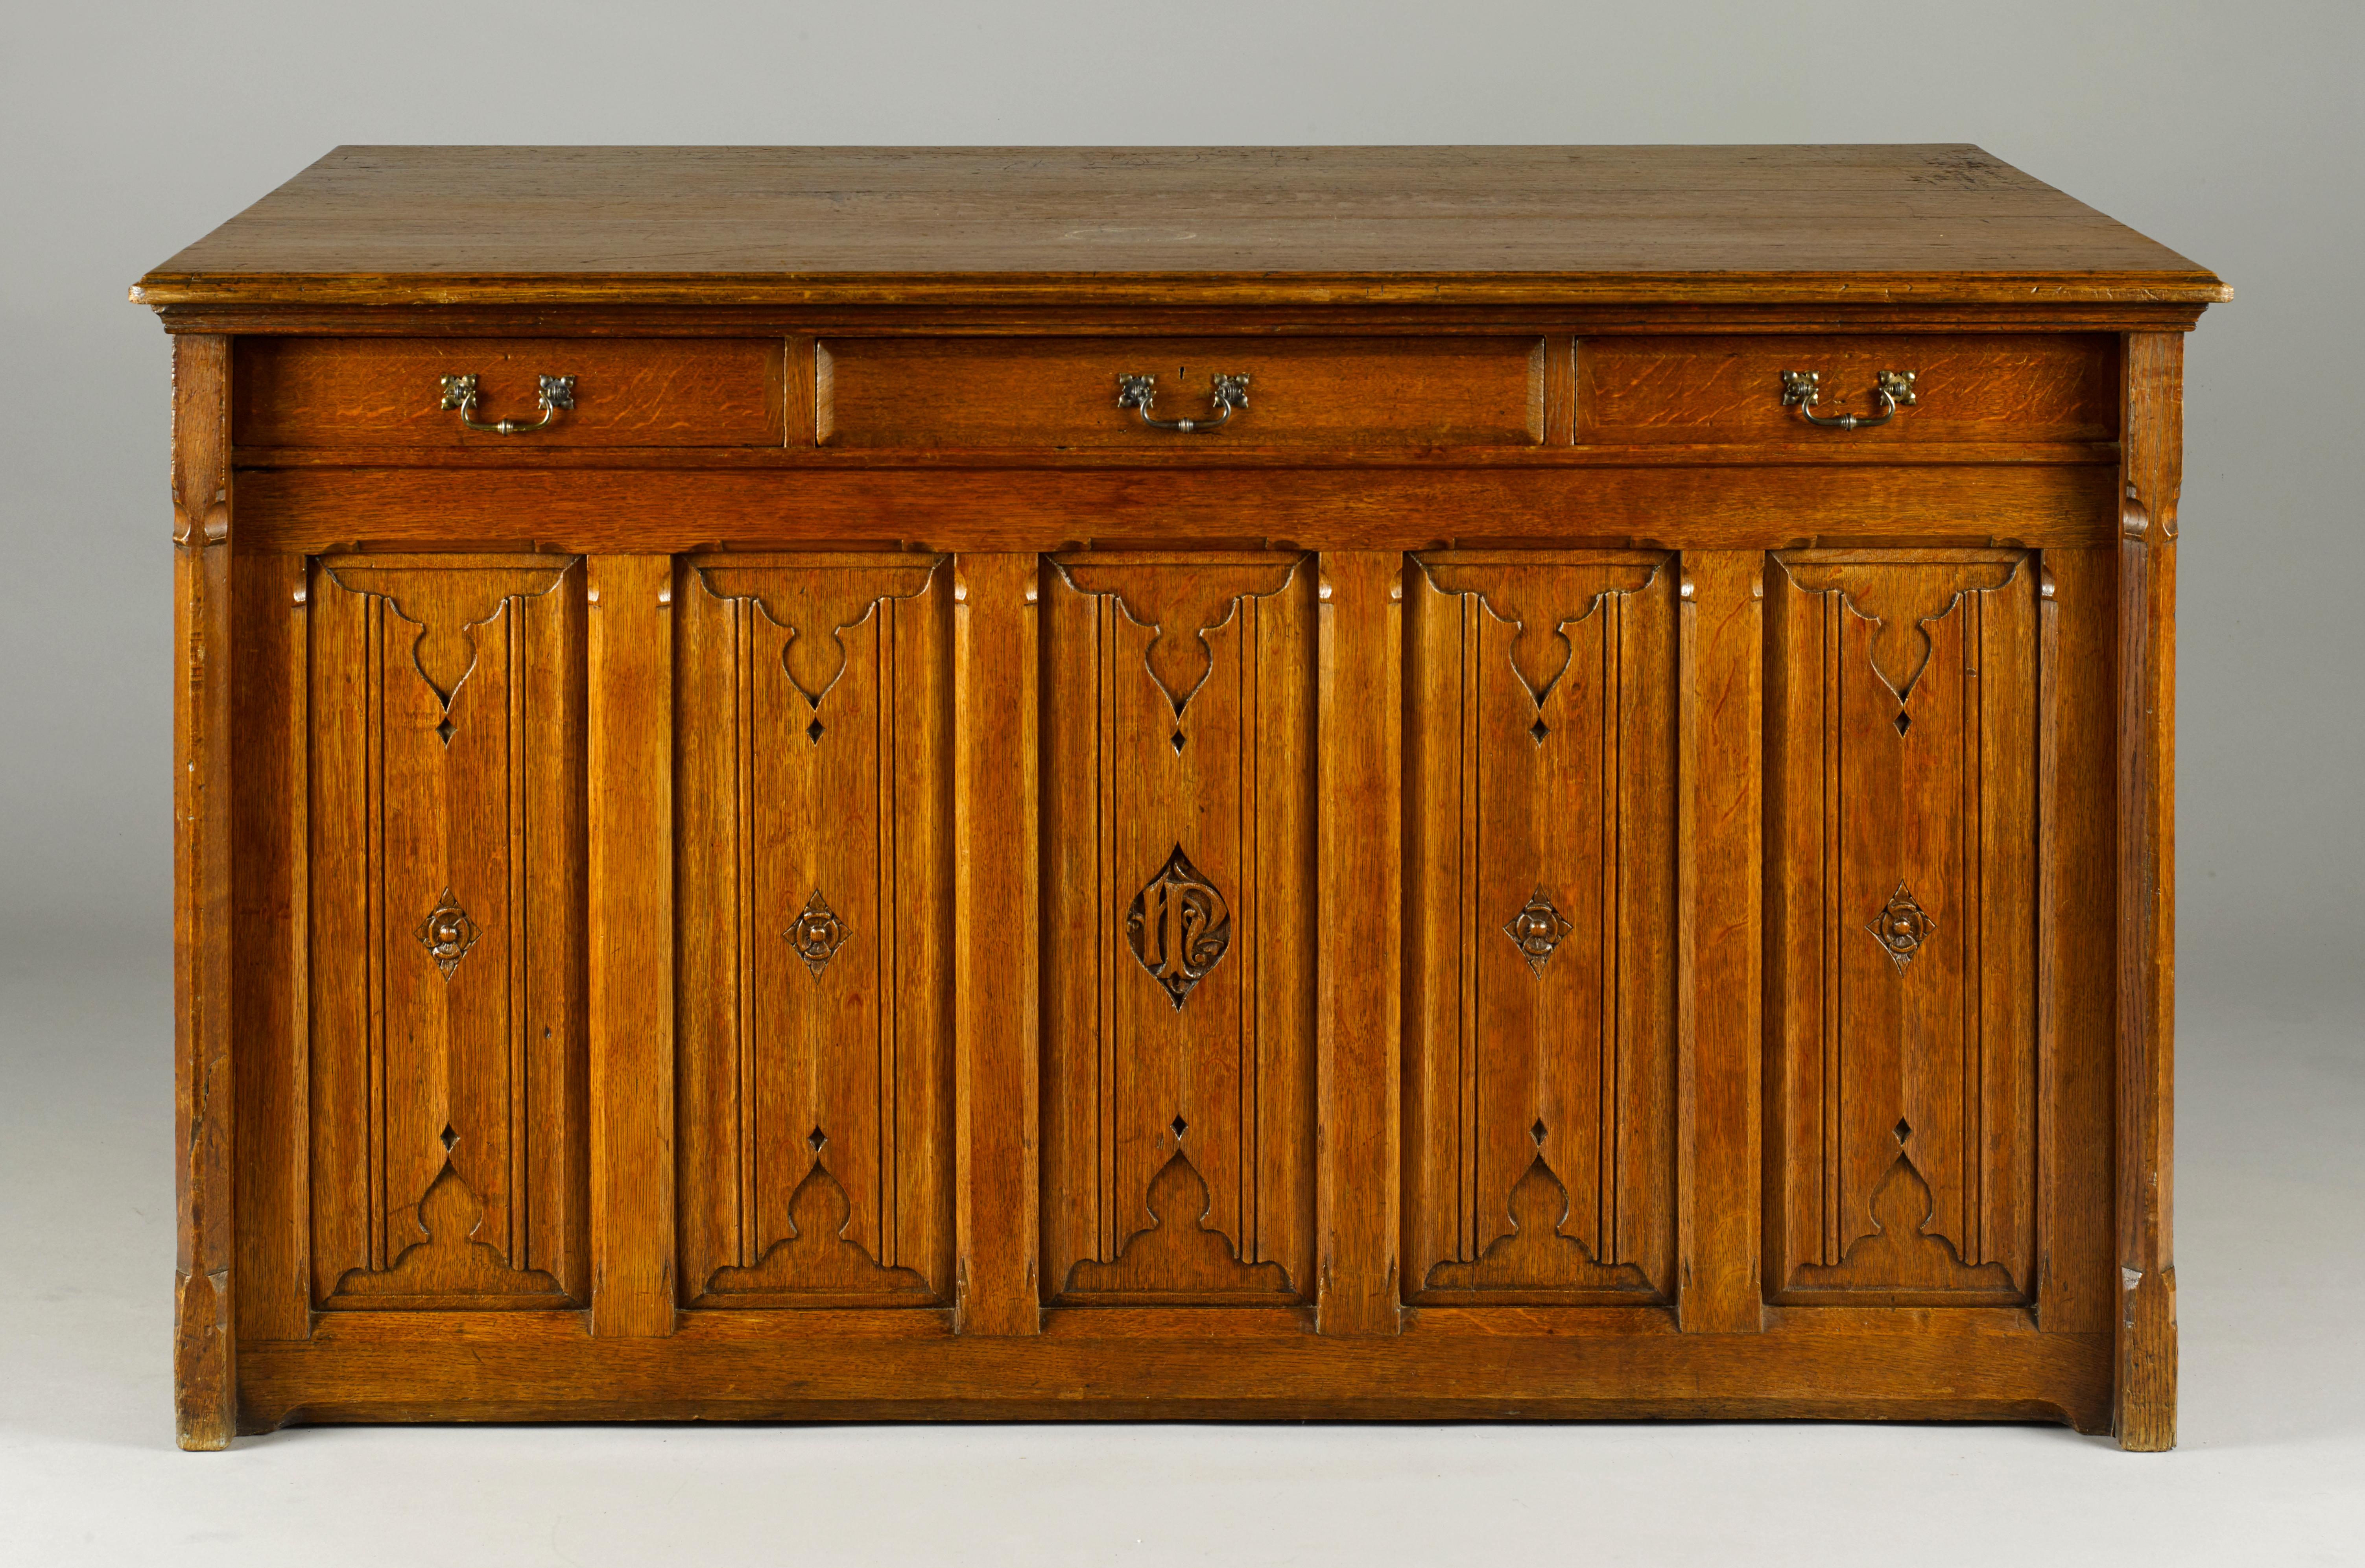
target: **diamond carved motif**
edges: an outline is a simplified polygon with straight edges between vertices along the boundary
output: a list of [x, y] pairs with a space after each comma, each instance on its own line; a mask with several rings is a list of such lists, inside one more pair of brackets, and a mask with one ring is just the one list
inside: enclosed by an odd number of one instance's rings
[[1540, 888], [1502, 929], [1519, 949], [1533, 972], [1540, 973], [1562, 940], [1573, 930], [1571, 924], [1563, 918], [1545, 892]]
[[1919, 903], [1901, 881], [1884, 907], [1865, 928], [1876, 937], [1900, 973], [1904, 970], [1936, 927], [1935, 918]]
[[482, 934], [447, 886], [438, 902], [417, 929], [416, 935], [447, 980], [456, 967]]
[[815, 889], [785, 935], [814, 977], [818, 978], [846, 936], [846, 927]]
[[1126, 914], [1126, 934], [1134, 955], [1179, 1011], [1194, 987], [1218, 963], [1229, 946], [1229, 910], [1225, 899], [1188, 860], [1178, 844], [1154, 879], [1135, 896]]

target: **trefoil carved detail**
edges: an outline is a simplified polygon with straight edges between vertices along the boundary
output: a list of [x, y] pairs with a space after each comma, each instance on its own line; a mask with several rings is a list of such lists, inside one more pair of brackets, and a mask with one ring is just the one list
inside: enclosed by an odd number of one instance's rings
[[816, 888], [784, 935], [815, 978], [819, 977], [847, 935], [846, 928]]
[[1539, 974], [1573, 926], [1560, 913], [1544, 890], [1540, 888], [1501, 929], [1516, 945], [1534, 973]]
[[1223, 958], [1229, 943], [1229, 910], [1225, 899], [1191, 863], [1178, 844], [1156, 876], [1134, 898], [1126, 914], [1126, 935], [1135, 957], [1179, 1011], [1190, 992]]
[[1937, 923], [1900, 881], [1884, 907], [1865, 928], [1877, 938], [1899, 972], [1903, 971], [1936, 928]]
[[416, 935], [447, 981], [461, 960], [478, 939], [482, 932], [446, 887], [438, 902], [417, 929]]

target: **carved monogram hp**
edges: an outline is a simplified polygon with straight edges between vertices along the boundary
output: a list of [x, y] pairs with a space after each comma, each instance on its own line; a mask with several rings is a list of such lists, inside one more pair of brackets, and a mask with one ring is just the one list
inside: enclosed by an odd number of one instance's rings
[[1156, 876], [1134, 898], [1126, 913], [1126, 928], [1132, 951], [1148, 973], [1165, 990], [1175, 1008], [1182, 1008], [1191, 990], [1220, 961], [1228, 946], [1230, 912], [1224, 898], [1192, 864], [1178, 844]]

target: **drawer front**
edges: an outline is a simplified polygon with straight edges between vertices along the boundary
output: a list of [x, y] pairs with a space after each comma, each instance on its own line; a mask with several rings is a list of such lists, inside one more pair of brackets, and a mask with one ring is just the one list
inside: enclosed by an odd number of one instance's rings
[[[1775, 443], [1828, 447], [1836, 443], [2098, 442], [2115, 439], [2118, 388], [2116, 340], [2105, 334], [1642, 337], [1584, 339], [1577, 345], [1576, 441], [1581, 444], [1681, 443]], [[1784, 399], [1786, 371], [1816, 375], [1818, 418], [1872, 420], [1884, 410], [1874, 387], [1881, 372], [1912, 374], [1912, 402], [1881, 422], [1849, 429], [1813, 425]]]
[[[1419, 339], [1282, 338], [826, 339], [816, 349], [817, 436], [822, 445], [847, 449], [1125, 449], [1211, 454], [1239, 446], [1351, 449], [1521, 446], [1543, 439], [1543, 357], [1541, 340], [1529, 337]], [[1247, 398], [1216, 431], [1158, 430], [1119, 401], [1121, 376], [1154, 377], [1150, 419], [1209, 421], [1216, 375], [1248, 375]]]
[[[240, 445], [333, 448], [490, 446], [524, 452], [549, 447], [745, 447], [782, 443], [783, 346], [779, 340], [398, 339], [258, 339], [241, 340], [233, 355], [233, 437]], [[532, 423], [542, 413], [537, 396], [540, 376], [573, 376], [573, 408], [558, 409], [544, 428], [511, 435], [465, 429], [461, 411], [444, 406], [444, 377], [463, 375], [477, 377], [476, 423]]]

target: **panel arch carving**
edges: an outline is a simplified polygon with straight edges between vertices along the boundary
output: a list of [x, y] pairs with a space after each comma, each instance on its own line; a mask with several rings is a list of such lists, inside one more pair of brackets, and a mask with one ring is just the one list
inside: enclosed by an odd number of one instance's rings
[[944, 558], [936, 555], [857, 554], [700, 557], [691, 565], [705, 590], [718, 599], [748, 600], [788, 638], [779, 656], [782, 669], [811, 708], [817, 709], [846, 668], [847, 654], [843, 634], [868, 621], [884, 600], [913, 599], [927, 592]]
[[1133, 622], [1153, 633], [1143, 656], [1149, 673], [1171, 705], [1178, 721], [1212, 670], [1215, 655], [1207, 635], [1232, 622], [1241, 599], [1271, 597], [1286, 589], [1299, 566], [1300, 557], [1259, 553], [1232, 554], [1210, 553], [1181, 556], [1112, 554], [1054, 555], [1049, 559], [1068, 586], [1081, 592], [1109, 596]]

